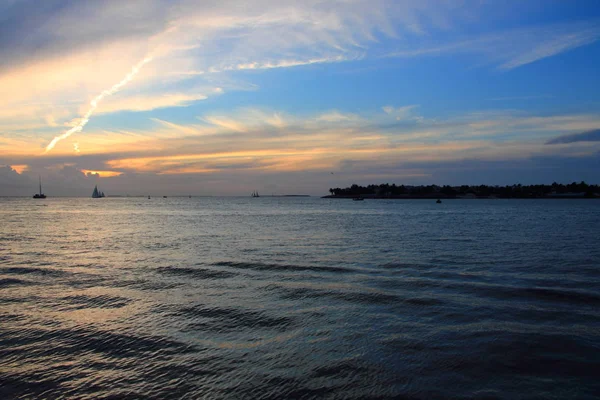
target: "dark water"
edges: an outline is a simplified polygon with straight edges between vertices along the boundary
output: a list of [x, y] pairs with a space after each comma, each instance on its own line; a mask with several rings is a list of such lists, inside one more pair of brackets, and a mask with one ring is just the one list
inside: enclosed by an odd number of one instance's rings
[[347, 398], [593, 398], [600, 394], [600, 202], [591, 200], [527, 201], [512, 200], [430, 201], [351, 201], [308, 198], [261, 198], [75, 199], [0, 199], [0, 398]]

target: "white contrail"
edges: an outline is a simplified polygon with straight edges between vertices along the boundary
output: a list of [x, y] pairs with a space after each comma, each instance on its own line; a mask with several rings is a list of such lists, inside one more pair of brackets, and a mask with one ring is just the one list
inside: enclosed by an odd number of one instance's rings
[[56, 144], [61, 140], [66, 139], [74, 133], [82, 131], [83, 127], [88, 123], [90, 118], [98, 106], [98, 104], [104, 97], [112, 95], [132, 80], [144, 65], [152, 60], [152, 57], [146, 57], [132, 68], [132, 69], [126, 77], [118, 83], [113, 86], [109, 89], [102, 92], [91, 101], [91, 106], [85, 115], [78, 124], [59, 136], [56, 136], [46, 147], [44, 153], [46, 153], [53, 149]]

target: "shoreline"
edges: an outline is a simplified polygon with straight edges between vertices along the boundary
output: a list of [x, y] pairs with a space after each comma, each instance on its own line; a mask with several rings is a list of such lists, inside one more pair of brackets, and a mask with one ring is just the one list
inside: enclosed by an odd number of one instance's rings
[[570, 199], [593, 200], [599, 200], [600, 197], [572, 196], [556, 196], [534, 197], [500, 197], [496, 196], [492, 197], [488, 196], [460, 197], [430, 196], [389, 196], [383, 197], [379, 196], [359, 195], [345, 195], [341, 196], [327, 195], [320, 198], [329, 199], [352, 199], [360, 197], [366, 200], [368, 199], [373, 200], [438, 200], [436, 199], [445, 200], [509, 200], [513, 199], [540, 200], [566, 200]]

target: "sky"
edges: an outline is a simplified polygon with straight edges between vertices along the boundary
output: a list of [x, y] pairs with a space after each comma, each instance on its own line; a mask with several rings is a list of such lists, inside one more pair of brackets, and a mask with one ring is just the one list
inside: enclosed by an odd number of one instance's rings
[[582, 181], [600, 184], [600, 3], [596, 0], [501, 1], [497, 0], [206, 0], [0, 0], [0, 195], [32, 195], [40, 175], [49, 196], [89, 196], [96, 184], [109, 195], [248, 195], [256, 189], [262, 194], [328, 194], [329, 188], [361, 184], [523, 184]]

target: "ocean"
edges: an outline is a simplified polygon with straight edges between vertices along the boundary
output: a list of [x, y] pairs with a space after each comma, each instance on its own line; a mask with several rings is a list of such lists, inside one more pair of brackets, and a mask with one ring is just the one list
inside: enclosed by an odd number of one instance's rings
[[594, 398], [600, 395], [600, 200], [443, 200], [367, 200], [360, 202], [336, 199], [268, 197], [50, 199], [0, 198], [0, 398], [265, 399], [472, 398], [543, 399]]

